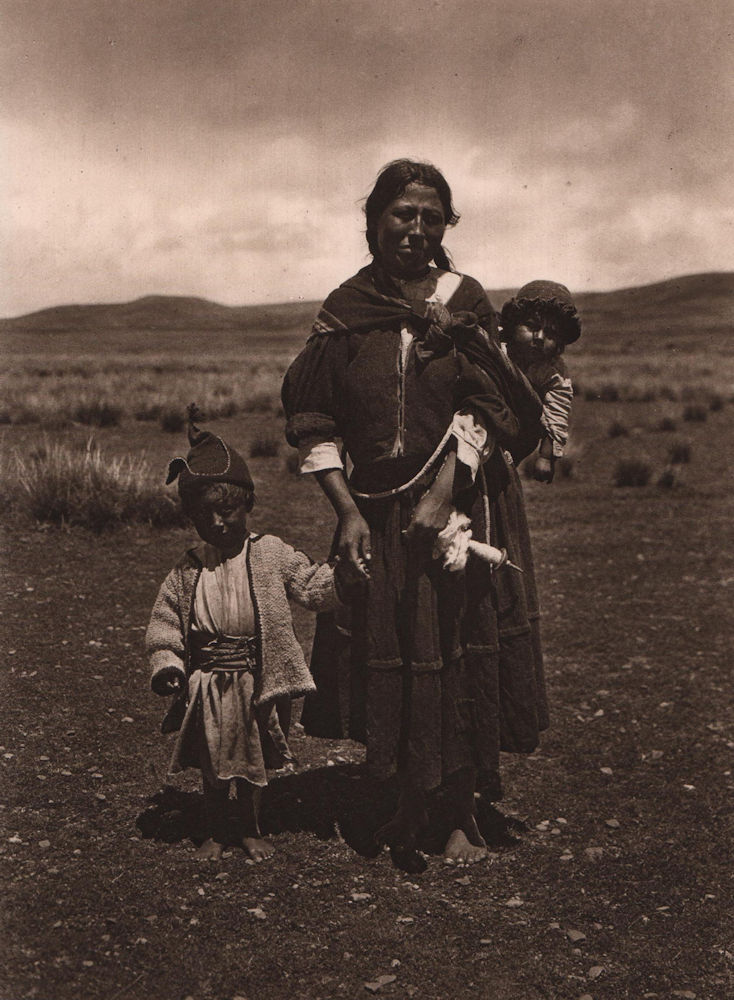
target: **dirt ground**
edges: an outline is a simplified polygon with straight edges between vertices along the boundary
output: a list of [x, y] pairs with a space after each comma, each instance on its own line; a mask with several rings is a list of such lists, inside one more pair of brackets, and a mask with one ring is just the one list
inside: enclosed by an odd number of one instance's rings
[[[158, 731], [165, 704], [151, 693], [141, 639], [157, 586], [191, 535], [184, 531], [126, 530], [102, 536], [40, 529], [13, 516], [4, 530], [2, 608], [5, 631], [0, 760], [3, 783], [0, 844], [3, 888], [0, 1000], [210, 1000], [362, 997], [505, 1000], [609, 1000], [676, 997], [718, 1000], [734, 995], [734, 925], [731, 921], [734, 717], [731, 694], [734, 515], [728, 465], [734, 442], [730, 405], [670, 435], [652, 430], [662, 413], [657, 403], [611, 405], [578, 401], [575, 476], [546, 488], [529, 481], [526, 488], [541, 594], [552, 725], [534, 756], [504, 760], [505, 798], [488, 828], [489, 862], [466, 870], [447, 867], [432, 853], [426, 874], [408, 877], [393, 868], [387, 855], [367, 857], [359, 838], [362, 811], [371, 809], [360, 780], [361, 748], [293, 735], [301, 770], [270, 785], [265, 821], [277, 849], [272, 861], [256, 866], [235, 849], [216, 864], [199, 865], [191, 855], [201, 827], [201, 801], [195, 776], [166, 784], [169, 745]], [[333, 521], [316, 488], [287, 474], [282, 458], [252, 460], [259, 498], [252, 526], [280, 534], [318, 557], [326, 554]], [[149, 426], [100, 431], [99, 443], [118, 452], [143, 446], [160, 468], [183, 444]], [[655, 470], [649, 487], [618, 489], [611, 484], [615, 464], [622, 456], [643, 457]], [[672, 490], [655, 486], [671, 440], [689, 441], [692, 457]], [[220, 422], [221, 433], [242, 444], [262, 430], [251, 418]], [[5, 444], [21, 446], [33, 431], [9, 428]], [[299, 635], [308, 646], [313, 622], [298, 614]], [[623, 420], [631, 433], [609, 438], [611, 420]]]

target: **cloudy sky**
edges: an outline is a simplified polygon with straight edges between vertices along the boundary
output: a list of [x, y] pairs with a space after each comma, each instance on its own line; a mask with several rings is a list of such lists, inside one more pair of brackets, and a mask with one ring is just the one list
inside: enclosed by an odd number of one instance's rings
[[3, 61], [0, 131], [3, 152], [0, 316], [13, 315], [58, 303], [126, 300], [152, 293], [198, 295], [233, 304], [320, 298], [366, 262], [361, 205], [380, 166], [399, 155], [431, 160], [445, 170], [462, 220], [445, 238], [457, 266], [490, 287], [513, 287], [535, 277], [556, 277], [576, 290], [616, 288], [705, 270], [734, 270], [733, 150], [734, 7], [729, 0], [223, 0], [0, 0]]

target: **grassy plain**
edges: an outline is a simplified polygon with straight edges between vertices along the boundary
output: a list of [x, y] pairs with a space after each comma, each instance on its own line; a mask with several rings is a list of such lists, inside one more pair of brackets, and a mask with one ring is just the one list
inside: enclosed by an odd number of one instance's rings
[[[504, 761], [505, 799], [489, 833], [491, 861], [470, 871], [447, 868], [432, 854], [425, 876], [405, 877], [385, 857], [366, 859], [354, 849], [353, 829], [360, 804], [359, 747], [294, 736], [301, 770], [272, 784], [265, 821], [278, 849], [272, 862], [254, 867], [237, 850], [215, 865], [199, 866], [191, 859], [202, 807], [194, 778], [167, 785], [165, 775], [170, 748], [158, 731], [163, 705], [149, 690], [141, 637], [159, 581], [192, 536], [187, 529], [124, 528], [101, 534], [43, 528], [26, 518], [21, 503], [5, 510], [2, 600], [5, 635], [0, 760], [4, 788], [0, 844], [4, 889], [0, 983], [2, 1000], [169, 1000], [355, 999], [370, 995], [427, 1000], [633, 1000], [680, 997], [719, 1000], [734, 993], [734, 939], [730, 920], [734, 717], [730, 693], [734, 527], [729, 458], [734, 448], [731, 353], [724, 342], [724, 328], [697, 341], [680, 328], [639, 354], [601, 326], [586, 333], [568, 361], [581, 387], [573, 419], [572, 475], [547, 487], [528, 481], [526, 491], [541, 593], [552, 724], [537, 754]], [[258, 495], [252, 526], [281, 534], [317, 557], [326, 553], [334, 520], [316, 487], [287, 472], [287, 446], [277, 456], [250, 460]], [[118, 424], [94, 431], [99, 447], [109, 456], [143, 455], [153, 479], [185, 445], [183, 436], [163, 433], [157, 423], [124, 415]], [[228, 332], [206, 342], [206, 356], [246, 374], [262, 355], [275, 379], [296, 348], [290, 335], [243, 348]], [[275, 405], [218, 419], [213, 426], [248, 454], [253, 441], [283, 432]], [[155, 351], [163, 380], [184, 375], [190, 359], [202, 366], [202, 346], [190, 350], [176, 333]], [[42, 431], [37, 424], [14, 423], [1, 428], [3, 454], [37, 448]], [[645, 357], [645, 393], [602, 403], [583, 387], [627, 386]], [[635, 459], [650, 467], [647, 487], [614, 487], [618, 463]], [[53, 441], [87, 440], [90, 428], [75, 423], [44, 431]], [[313, 622], [300, 612], [295, 619], [304, 645], [310, 644]], [[683, 419], [689, 397], [697, 398], [706, 419]], [[676, 454], [672, 484], [657, 485]], [[147, 365], [150, 359], [137, 347], [129, 363]], [[55, 341], [71, 364], [75, 349]]]

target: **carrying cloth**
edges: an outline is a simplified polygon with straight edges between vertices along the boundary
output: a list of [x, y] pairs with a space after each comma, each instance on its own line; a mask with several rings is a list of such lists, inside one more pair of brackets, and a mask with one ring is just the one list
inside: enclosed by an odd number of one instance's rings
[[[542, 431], [540, 424], [542, 404], [526, 377], [480, 326], [476, 314], [469, 311], [449, 313], [442, 323], [432, 301], [410, 305], [400, 297], [399, 289], [377, 264], [363, 268], [328, 297], [329, 309], [322, 307], [316, 319], [309, 339], [386, 329], [398, 331], [407, 322], [416, 340], [416, 354], [421, 363], [452, 352], [459, 353], [491, 378], [499, 391], [482, 405], [482, 416], [488, 420], [499, 444], [511, 451], [517, 462], [533, 450]], [[290, 444], [297, 444], [297, 437], [287, 432]], [[516, 420], [508, 420], [508, 408]]]

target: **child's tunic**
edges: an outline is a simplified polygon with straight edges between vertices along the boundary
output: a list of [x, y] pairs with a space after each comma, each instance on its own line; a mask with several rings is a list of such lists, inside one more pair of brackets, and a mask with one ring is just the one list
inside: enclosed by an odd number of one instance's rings
[[250, 542], [248, 538], [241, 552], [229, 559], [211, 545], [203, 548], [203, 567], [196, 588], [190, 634], [193, 670], [188, 681], [189, 704], [174, 748], [170, 771], [174, 773], [189, 767], [199, 767], [209, 783], [242, 777], [256, 786], [267, 785], [266, 766], [281, 766], [284, 761], [292, 758], [273, 703], [256, 710], [252, 704], [256, 669], [255, 613], [247, 570], [247, 555]]

